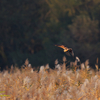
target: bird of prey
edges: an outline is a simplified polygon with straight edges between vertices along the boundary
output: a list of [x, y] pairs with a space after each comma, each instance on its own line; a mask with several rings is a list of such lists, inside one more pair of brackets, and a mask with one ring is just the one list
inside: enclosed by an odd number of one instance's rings
[[73, 55], [71, 56], [74, 56], [74, 52], [73, 52], [72, 48], [68, 48], [63, 45], [54, 45], [61, 48], [65, 50], [63, 51], [67, 53], [68, 52], [69, 52]]

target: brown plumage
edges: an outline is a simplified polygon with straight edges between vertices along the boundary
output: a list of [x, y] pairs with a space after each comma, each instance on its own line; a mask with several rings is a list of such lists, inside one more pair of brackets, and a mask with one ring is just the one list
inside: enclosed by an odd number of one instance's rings
[[73, 57], [74, 55], [72, 48], [68, 48], [63, 45], [54, 45], [63, 49], [64, 49], [64, 52], [70, 52], [72, 55]]

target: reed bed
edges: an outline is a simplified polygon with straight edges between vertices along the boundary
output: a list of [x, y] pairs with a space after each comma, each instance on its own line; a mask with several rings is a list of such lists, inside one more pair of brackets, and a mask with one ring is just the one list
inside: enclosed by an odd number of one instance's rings
[[58, 62], [56, 59], [55, 64], [55, 69], [51, 69], [48, 64], [44, 66], [40, 66], [39, 70], [33, 69], [31, 66], [31, 64], [29, 64], [28, 59], [25, 61], [25, 63], [20, 69], [16, 67], [11, 66], [11, 68], [9, 71], [7, 70], [0, 72], [0, 100], [100, 100], [100, 72], [96, 63], [97, 70], [90, 69], [89, 62], [87, 59], [85, 63], [80, 63], [78, 66], [77, 63], [81, 61], [77, 58], [76, 58], [75, 62], [71, 62], [69, 66], [66, 66], [66, 59], [64, 56], [63, 60], [63, 64], [58, 64]]

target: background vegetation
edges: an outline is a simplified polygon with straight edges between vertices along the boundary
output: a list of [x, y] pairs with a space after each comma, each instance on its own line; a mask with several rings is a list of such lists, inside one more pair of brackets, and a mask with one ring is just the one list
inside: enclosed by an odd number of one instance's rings
[[57, 0], [16, 0], [18, 1], [13, 0], [7, 1], [9, 0], [1, 0], [0, 3], [0, 67], [5, 68], [6, 65], [10, 66], [11, 64], [15, 64], [22, 65], [26, 58], [28, 58], [30, 62], [33, 66], [37, 66], [48, 63], [52, 65], [53, 65], [55, 59], [61, 59], [64, 54], [62, 50], [54, 46], [56, 44], [63, 44], [67, 46], [72, 48], [76, 55], [80, 58], [82, 62], [89, 58], [90, 62], [90, 65], [94, 66], [93, 65], [96, 60], [97, 57], [100, 57], [100, 0], [61, 0], [63, 1]]
[[[16, 67], [11, 66], [11, 68], [9, 71], [7, 70], [0, 72], [0, 98], [3, 100], [44, 100], [100, 100], [100, 68], [99, 70], [97, 66], [95, 71], [91, 68], [89, 68], [89, 62], [87, 59], [85, 62], [80, 65], [80, 69], [78, 69], [79, 65], [77, 65], [77, 60], [74, 61], [76, 62], [70, 62], [70, 65], [68, 66], [66, 66], [66, 61], [66, 57], [63, 57], [63, 64], [58, 64], [58, 62], [56, 59], [55, 64], [55, 68], [54, 70], [50, 68], [48, 64], [45, 66], [40, 66], [39, 71], [38, 71], [27, 64], [29, 64], [27, 59], [25, 62], [26, 67], [21, 67], [20, 69]], [[67, 67], [67, 71], [66, 68], [66, 67]]]

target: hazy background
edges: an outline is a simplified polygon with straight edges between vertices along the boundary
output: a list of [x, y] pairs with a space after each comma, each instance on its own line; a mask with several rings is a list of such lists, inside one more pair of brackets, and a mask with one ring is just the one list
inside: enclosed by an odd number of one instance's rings
[[[0, 65], [1, 69], [5, 68], [8, 64], [9, 68], [12, 64], [20, 66], [24, 63], [24, 62], [27, 57], [32, 65], [33, 66], [39, 66], [47, 63], [51, 64], [51, 68], [54, 63], [55, 59], [62, 59], [63, 55], [64, 55], [63, 50], [59, 48], [54, 46], [56, 44], [63, 44], [69, 47], [73, 48], [75, 55], [79, 57], [81, 61], [82, 62], [83, 62], [87, 59], [89, 59], [91, 65], [94, 67], [94, 66], [97, 56], [99, 59], [100, 55], [100, 0], [1, 0], [0, 3]], [[68, 58], [71, 62], [71, 57]]]

